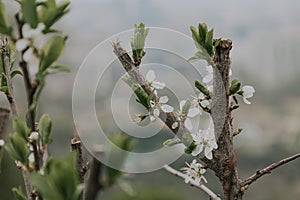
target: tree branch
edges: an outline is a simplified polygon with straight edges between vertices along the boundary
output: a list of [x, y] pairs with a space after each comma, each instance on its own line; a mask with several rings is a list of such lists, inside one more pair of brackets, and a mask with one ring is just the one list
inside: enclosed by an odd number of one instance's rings
[[104, 157], [104, 150], [102, 146], [99, 146], [95, 151], [95, 155], [97, 158], [95, 158], [93, 155], [93, 159], [91, 162], [91, 166], [89, 172], [88, 178], [86, 183], [85, 184], [85, 188], [83, 196], [84, 196], [84, 200], [96, 200], [97, 198], [98, 193], [103, 189], [103, 185], [101, 183], [100, 178], [104, 167], [102, 163], [97, 159], [98, 158], [100, 158]]
[[[210, 198], [210, 199], [215, 200], [222, 200], [217, 196], [219, 195], [217, 195], [206, 186], [202, 184], [200, 184], [192, 180], [190, 183], [191, 186], [194, 186], [200, 189], [207, 194]], [[170, 173], [181, 178], [185, 179], [185, 175], [182, 173], [178, 171], [167, 165], [164, 165], [164, 169]]]
[[[121, 47], [120, 42], [117, 42], [113, 43], [113, 51], [116, 55], [126, 71], [130, 76], [134, 82], [140, 85], [148, 95], [153, 97], [157, 101], [158, 97], [153, 91], [147, 82], [144, 77], [140, 72], [138, 66], [135, 66], [135, 65], [131, 58], [125, 50]], [[162, 121], [166, 124], [175, 135], [181, 139], [184, 132], [185, 133], [190, 133], [190, 132], [184, 125], [184, 124], [179, 122], [180, 125], [175, 129], [172, 128], [173, 123], [178, 121], [177, 120], [176, 115], [175, 116], [174, 112], [166, 113], [160, 112], [163, 113], [159, 116]]]
[[300, 153], [296, 154], [287, 158], [285, 158], [270, 165], [260, 170], [256, 171], [256, 173], [251, 176], [243, 181], [240, 185], [240, 187], [243, 191], [243, 188], [247, 187], [251, 184], [253, 183], [258, 179], [267, 174], [269, 174], [275, 169], [296, 159], [300, 157]]
[[86, 172], [86, 168], [84, 164], [82, 148], [82, 143], [76, 135], [71, 141], [71, 146], [72, 152], [76, 152], [77, 154], [77, 167], [79, 178], [80, 183], [83, 183], [84, 181], [84, 176]]

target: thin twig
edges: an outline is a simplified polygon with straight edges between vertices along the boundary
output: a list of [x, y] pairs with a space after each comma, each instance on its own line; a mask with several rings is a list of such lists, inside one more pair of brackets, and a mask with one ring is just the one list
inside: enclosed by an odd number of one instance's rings
[[84, 176], [86, 171], [85, 168], [83, 157], [82, 147], [82, 143], [79, 139], [78, 137], [74, 137], [71, 141], [71, 146], [72, 152], [76, 152], [77, 154], [77, 167], [79, 178], [80, 183], [83, 183], [84, 181]]
[[93, 159], [91, 163], [91, 166], [89, 171], [89, 175], [87, 181], [85, 185], [84, 196], [84, 200], [96, 200], [97, 198], [98, 193], [103, 189], [103, 186], [100, 179], [104, 165], [96, 158], [100, 158], [104, 157], [104, 150], [102, 146], [100, 146], [96, 149], [95, 150], [95, 156], [97, 157], [93, 157]]
[[[139, 72], [139, 67], [135, 65], [131, 58], [128, 54], [122, 47], [120, 43], [121, 42], [117, 42], [113, 43], [113, 51], [123, 66], [125, 70], [136, 84], [140, 85], [147, 94], [157, 101], [158, 97], [154, 92], [145, 79], [143, 75]], [[181, 139], [184, 132], [185, 133], [190, 133], [190, 132], [184, 125], [184, 123], [180, 123], [180, 124], [177, 128], [173, 129], [172, 126], [174, 122], [178, 122], [176, 116], [174, 112], [169, 112], [171, 113], [163, 113], [159, 116], [160, 118], [171, 131]]]
[[[220, 197], [219, 197], [212, 191], [206, 186], [197, 182], [196, 182], [193, 180], [190, 181], [191, 186], [194, 186], [200, 189], [204, 192], [213, 200], [221, 200]], [[185, 179], [185, 175], [182, 173], [178, 171], [167, 165], [164, 165], [164, 169], [170, 173], [181, 178]]]
[[7, 47], [8, 43], [7, 38], [6, 38], [2, 41], [0, 49], [2, 53], [5, 73], [7, 80], [7, 84], [8, 90], [5, 94], [9, 103], [12, 113], [15, 116], [17, 116], [17, 109], [16, 102], [14, 97], [12, 80], [11, 79], [10, 61], [10, 57], [9, 52]]
[[[39, 82], [35, 80], [32, 83], [31, 81], [27, 66], [27, 63], [24, 61], [23, 56], [26, 50], [26, 49], [21, 52], [20, 62], [19, 63], [22, 72], [25, 86], [27, 98], [28, 111], [30, 127], [31, 131], [36, 131], [35, 116], [35, 109], [31, 108], [34, 102], [34, 95], [38, 86]], [[28, 176], [27, 172], [23, 171], [23, 175], [28, 199], [35, 199], [36, 194], [35, 194], [31, 185], [29, 182]], [[33, 151], [35, 163], [35, 171], [38, 171], [40, 168], [41, 157], [40, 156], [40, 151], [38, 147], [36, 142], [32, 142], [31, 144], [33, 147]], [[24, 24], [24, 22], [21, 18], [19, 14], [16, 14], [15, 16], [18, 26], [19, 38], [22, 39], [23, 37], [22, 28]], [[43, 199], [38, 193], [37, 195], [38, 199], [41, 200]]]
[[243, 181], [240, 185], [241, 185], [241, 189], [245, 188], [246, 185], [247, 187], [258, 179], [267, 174], [270, 174], [272, 171], [273, 170], [296, 159], [300, 157], [300, 153], [299, 153], [297, 154], [296, 154], [287, 158], [285, 158], [270, 165], [260, 170], [256, 171], [256, 173], [251, 176]]

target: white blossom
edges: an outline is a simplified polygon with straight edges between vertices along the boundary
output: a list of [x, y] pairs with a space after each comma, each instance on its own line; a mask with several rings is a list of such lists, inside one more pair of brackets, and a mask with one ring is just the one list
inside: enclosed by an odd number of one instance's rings
[[191, 102], [191, 106], [194, 107], [200, 108], [198, 107], [200, 107], [199, 104], [204, 108], [206, 107], [210, 108], [209, 107], [211, 103], [211, 100], [209, 100], [205, 99], [205, 97], [203, 93], [199, 93], [197, 96], [193, 96], [193, 98]]
[[156, 77], [155, 72], [153, 70], [149, 70], [146, 75], [146, 79], [150, 86], [151, 87], [155, 90], [156, 89], [162, 89], [166, 86], [165, 83], [156, 81], [155, 79]]
[[189, 182], [193, 181], [197, 184], [200, 184], [202, 180], [206, 183], [207, 183], [207, 181], [205, 177], [203, 175], [205, 174], [206, 170], [201, 163], [197, 163], [196, 159], [194, 159], [191, 164], [186, 163], [187, 167], [182, 168], [185, 174], [185, 183], [189, 183]]
[[217, 149], [218, 147], [215, 137], [214, 132], [213, 122], [211, 120], [209, 127], [206, 129], [202, 130], [200, 129], [196, 134], [192, 134], [193, 139], [195, 143], [196, 147], [192, 152], [191, 154], [194, 156], [196, 156], [202, 152], [204, 149], [204, 154], [206, 158], [211, 159], [212, 159], [212, 153], [213, 149]]
[[0, 147], [3, 146], [4, 146], [5, 142], [3, 139], [0, 139]]
[[255, 91], [255, 90], [252, 86], [246, 85], [242, 87], [242, 89], [243, 101], [247, 104], [251, 104], [251, 102], [247, 100], [249, 99], [247, 98], [251, 98], [253, 95]]
[[[194, 107], [190, 108], [189, 109], [187, 114], [183, 113], [183, 108], [187, 101], [186, 100], [182, 100], [180, 103], [180, 110], [177, 112], [176, 113], [179, 121], [180, 120], [185, 119], [184, 123], [185, 127], [189, 130], [192, 130], [193, 128], [191, 119], [195, 117], [199, 114], [200, 114], [200, 109], [198, 107]], [[173, 129], [173, 125], [174, 125], [173, 123], [172, 127]]]
[[37, 71], [39, 62], [39, 52], [37, 51], [41, 50], [44, 45], [45, 41], [45, 37], [43, 33], [41, 32], [45, 29], [45, 25], [43, 23], [39, 23], [37, 27], [34, 29], [31, 28], [29, 24], [24, 24], [22, 28], [22, 32], [23, 38], [18, 40], [16, 43], [16, 48], [18, 51], [22, 51], [26, 49], [26, 48], [28, 49], [24, 52], [23, 57], [24, 61], [28, 63], [29, 67], [29, 69], [33, 71]]
[[39, 133], [37, 132], [32, 132], [29, 137], [29, 139], [34, 140], [38, 140], [39, 136]]
[[160, 114], [160, 110], [161, 110], [166, 113], [168, 113], [173, 112], [174, 108], [172, 106], [165, 104], [168, 102], [168, 98], [167, 96], [163, 96], [158, 98], [158, 101], [152, 101], [151, 99], [150, 104], [152, 112], [151, 111], [149, 112], [150, 120], [151, 121], [153, 122], [154, 121], [158, 118]]

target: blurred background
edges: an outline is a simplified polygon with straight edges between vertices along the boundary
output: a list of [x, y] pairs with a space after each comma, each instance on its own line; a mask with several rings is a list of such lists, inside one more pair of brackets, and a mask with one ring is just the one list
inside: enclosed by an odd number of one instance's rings
[[[229, 38], [233, 41], [232, 60], [233, 77], [241, 80], [243, 84], [253, 85], [256, 90], [255, 96], [251, 100], [252, 104], [248, 106], [242, 105], [234, 115], [235, 126], [243, 128], [243, 132], [235, 138], [236, 150], [241, 179], [246, 178], [260, 168], [299, 151], [300, 147], [300, 66], [300, 34], [300, 1], [294, 0], [258, 0], [246, 1], [230, 0], [224, 1], [220, 0], [210, 1], [199, 0], [181, 1], [167, 0], [163, 1], [155, 0], [104, 0], [100, 1], [94, 0], [77, 1], [71, 0], [71, 12], [56, 26], [70, 36], [65, 51], [59, 63], [71, 67], [71, 73], [55, 75], [49, 78], [39, 104], [39, 113], [49, 113], [53, 121], [53, 143], [50, 147], [50, 154], [59, 157], [67, 155], [70, 149], [68, 144], [74, 133], [74, 124], [72, 114], [72, 90], [76, 73], [84, 59], [95, 46], [112, 35], [132, 28], [134, 24], [142, 22], [147, 26], [162, 27], [176, 30], [190, 36], [189, 26], [204, 22], [215, 31], [215, 37]], [[208, 199], [201, 191], [187, 185], [180, 179], [169, 174], [162, 170], [143, 174], [132, 174], [127, 177], [132, 183], [137, 196], [129, 196], [117, 187], [112, 188], [104, 193], [101, 199], [114, 200], [146, 200], [151, 199], [162, 200], [171, 199], [175, 200], [196, 199]], [[251, 186], [245, 194], [245, 199], [267, 200], [286, 199], [300, 199], [300, 159], [280, 168]], [[0, 177], [0, 200], [13, 199], [11, 188], [22, 184], [21, 173], [17, 170], [8, 155], [4, 152]], [[15, 91], [20, 111], [25, 107], [25, 94], [21, 79], [15, 81]], [[222, 193], [213, 174], [207, 172], [208, 185], [217, 193]], [[4, 0], [7, 6], [7, 10], [12, 14], [16, 11], [17, 5], [12, 0]], [[172, 165], [176, 168], [183, 167], [185, 160], [190, 160], [189, 156], [183, 156]], [[1, 105], [7, 106], [4, 96], [0, 95]], [[123, 43], [129, 44], [129, 39]], [[139, 149], [144, 146], [138, 145]]]

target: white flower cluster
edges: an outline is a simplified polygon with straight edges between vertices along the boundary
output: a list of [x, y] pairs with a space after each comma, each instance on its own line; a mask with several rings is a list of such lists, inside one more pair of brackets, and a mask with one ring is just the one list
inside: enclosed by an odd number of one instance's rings
[[193, 150], [191, 154], [194, 156], [200, 155], [199, 154], [204, 150], [204, 154], [207, 159], [212, 159], [212, 152], [213, 150], [218, 148], [214, 133], [214, 127], [212, 119], [208, 128], [203, 130], [200, 129], [199, 131], [194, 134], [192, 134], [192, 136], [196, 146], [194, 150]]
[[35, 69], [35, 71], [38, 67], [39, 61], [39, 56], [40, 58], [39, 52], [42, 48], [45, 43], [45, 36], [43, 33], [44, 28], [45, 30], [45, 26], [43, 23], [39, 23], [37, 27], [34, 29], [31, 28], [29, 24], [24, 24], [22, 28], [22, 32], [23, 38], [18, 40], [16, 43], [16, 49], [19, 51], [23, 51], [25, 50], [23, 57], [24, 61], [28, 63], [30, 67], [29, 69]]
[[[148, 112], [148, 116], [150, 117], [150, 121], [153, 122], [159, 117], [161, 111], [168, 113], [173, 112], [174, 108], [171, 106], [167, 104], [168, 100], [169, 100], [167, 96], [164, 96], [160, 97], [156, 100], [151, 100], [150, 103], [150, 107], [151, 107]], [[160, 89], [164, 89], [165, 85], [166, 87], [165, 83], [161, 82], [155, 80], [156, 78], [155, 72], [153, 70], [149, 70], [146, 75], [146, 80], [151, 88], [152, 88], [153, 92], [157, 95], [157, 90]], [[137, 115], [137, 119], [133, 120], [138, 123], [142, 121], [146, 115], [139, 114], [141, 115]]]
[[[200, 109], [197, 107], [193, 107], [189, 108], [188, 112], [185, 114], [183, 110], [184, 107], [187, 102], [186, 100], [182, 100], [180, 103], [180, 110], [176, 112], [177, 118], [178, 121], [180, 121], [184, 120], [184, 124], [187, 129], [191, 131], [193, 128], [191, 119], [197, 116], [197, 115], [201, 114]], [[179, 124], [178, 123], [178, 122], [174, 122], [172, 126], [173, 129], [177, 128]]]
[[185, 183], [193, 182], [197, 184], [201, 184], [202, 183], [202, 179], [206, 184], [207, 182], [207, 181], [205, 177], [203, 175], [205, 174], [206, 170], [201, 163], [197, 163], [197, 161], [195, 158], [190, 164], [186, 163], [186, 165], [189, 167], [185, 167], [181, 169], [185, 174]]

